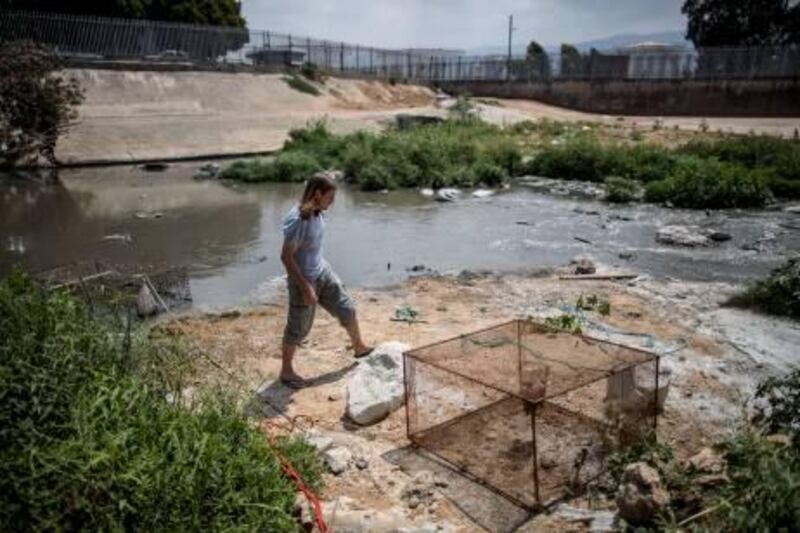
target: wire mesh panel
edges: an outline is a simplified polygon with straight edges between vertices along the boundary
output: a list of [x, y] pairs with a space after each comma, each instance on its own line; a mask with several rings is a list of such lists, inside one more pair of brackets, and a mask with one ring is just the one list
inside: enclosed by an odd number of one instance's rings
[[407, 352], [405, 358], [408, 428], [409, 439], [518, 503], [533, 508], [581, 491], [586, 485], [605, 471], [607, 455], [648, 435], [655, 426], [658, 406], [663, 400], [658, 384], [658, 358], [653, 354], [570, 333], [559, 332], [532, 321], [515, 321]]

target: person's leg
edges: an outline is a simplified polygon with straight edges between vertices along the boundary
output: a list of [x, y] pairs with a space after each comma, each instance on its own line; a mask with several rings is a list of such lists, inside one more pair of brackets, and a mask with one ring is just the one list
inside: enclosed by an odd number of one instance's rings
[[315, 311], [315, 306], [304, 305], [300, 289], [290, 282], [289, 287], [289, 307], [286, 326], [284, 332], [281, 350], [282, 362], [279, 378], [284, 383], [295, 386], [303, 386], [303, 378], [293, 369], [293, 359], [298, 346], [308, 334], [313, 323]]
[[326, 269], [319, 281], [319, 287], [318, 296], [320, 305], [333, 316], [337, 318], [348, 334], [356, 357], [362, 357], [369, 354], [372, 350], [364, 341], [361, 335], [359, 323], [356, 316], [355, 304], [344, 288], [342, 282], [332, 270]]

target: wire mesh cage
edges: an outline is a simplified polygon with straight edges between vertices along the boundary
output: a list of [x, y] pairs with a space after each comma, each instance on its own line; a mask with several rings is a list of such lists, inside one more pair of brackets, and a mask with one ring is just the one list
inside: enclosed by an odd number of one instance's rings
[[518, 320], [406, 352], [404, 358], [408, 439], [464, 473], [527, 508], [535, 509], [580, 491], [606, 471], [609, 453], [653, 434], [665, 390], [658, 387], [659, 357], [655, 354], [558, 330], [530, 320]]

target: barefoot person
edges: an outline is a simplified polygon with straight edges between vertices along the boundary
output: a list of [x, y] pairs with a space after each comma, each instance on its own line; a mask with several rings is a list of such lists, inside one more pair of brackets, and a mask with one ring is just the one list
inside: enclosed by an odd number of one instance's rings
[[284, 218], [283, 225], [284, 241], [281, 258], [288, 275], [289, 303], [288, 317], [282, 344], [282, 367], [279, 379], [289, 387], [300, 388], [308, 384], [293, 369], [293, 358], [297, 348], [310, 331], [318, 304], [338, 320], [350, 336], [355, 357], [364, 357], [372, 351], [362, 340], [353, 300], [345, 291], [341, 281], [323, 258], [322, 245], [325, 223], [323, 212], [333, 204], [336, 190], [335, 182], [326, 177], [317, 175], [308, 180], [299, 206], [293, 207]]

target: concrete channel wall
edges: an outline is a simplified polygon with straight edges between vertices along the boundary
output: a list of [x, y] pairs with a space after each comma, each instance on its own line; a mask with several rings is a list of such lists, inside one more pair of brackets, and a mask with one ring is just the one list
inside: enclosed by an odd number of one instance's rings
[[439, 83], [440, 88], [448, 92], [473, 96], [528, 99], [587, 112], [622, 115], [760, 117], [800, 117], [800, 80], [793, 79], [763, 80], [640, 80], [525, 82], [469, 81]]

